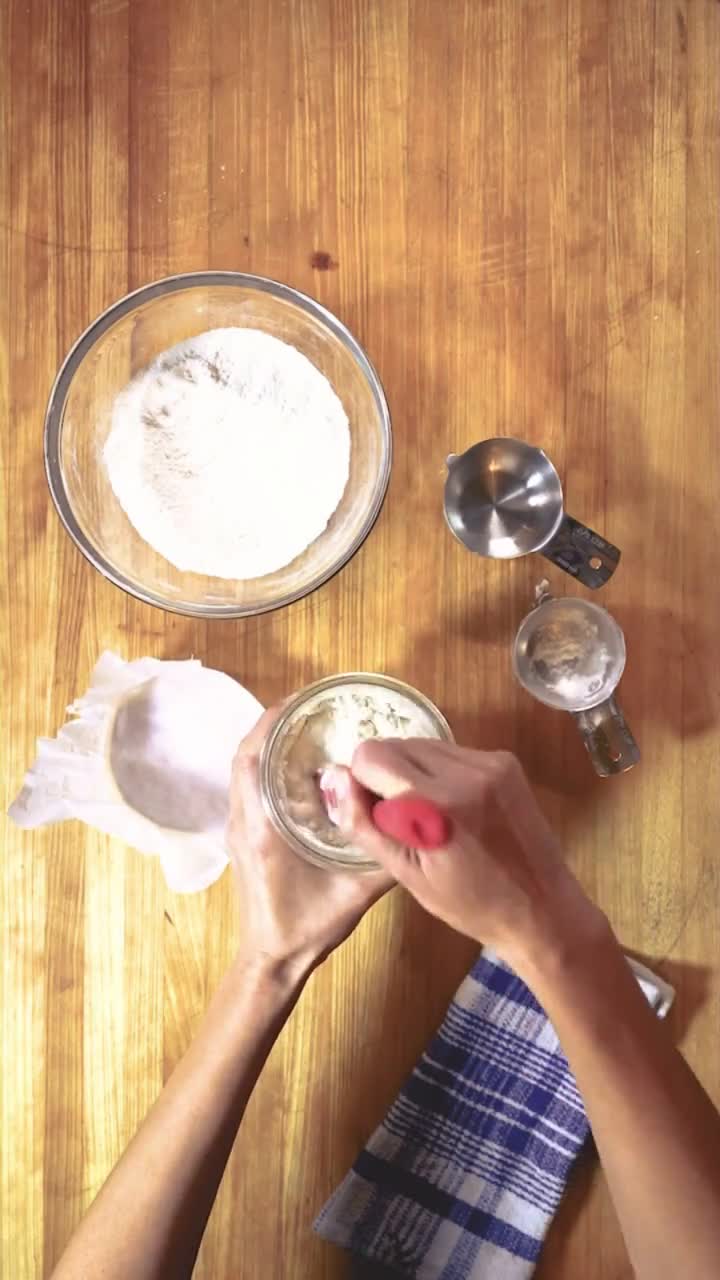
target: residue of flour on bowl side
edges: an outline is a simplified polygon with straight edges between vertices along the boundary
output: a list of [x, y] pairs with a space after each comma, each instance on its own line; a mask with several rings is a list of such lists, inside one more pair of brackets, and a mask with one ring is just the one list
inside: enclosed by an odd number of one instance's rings
[[591, 618], [574, 617], [545, 622], [537, 627], [528, 645], [528, 655], [533, 673], [549, 691], [573, 705], [586, 701], [604, 688], [612, 656], [601, 638], [598, 626]]

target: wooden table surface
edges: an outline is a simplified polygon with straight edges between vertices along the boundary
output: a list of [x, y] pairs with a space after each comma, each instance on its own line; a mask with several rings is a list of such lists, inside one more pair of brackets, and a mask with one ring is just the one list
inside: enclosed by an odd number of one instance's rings
[[[5, 0], [0, 9], [5, 87], [0, 133], [3, 262], [1, 372], [6, 637], [3, 664], [6, 795], [15, 794], [39, 734], [55, 732], [101, 651], [172, 658], [194, 655], [241, 678], [266, 704], [320, 675], [361, 666], [411, 680], [441, 704], [464, 743], [517, 749], [564, 840], [571, 865], [613, 919], [625, 944], [655, 962], [679, 989], [672, 1030], [707, 1087], [720, 1102], [720, 862], [718, 446], [718, 85], [720, 5], [707, 0], [79, 0]], [[60, 359], [85, 325], [127, 290], [165, 274], [211, 267], [265, 273], [315, 295], [354, 331], [379, 369], [391, 406], [397, 451], [388, 501], [367, 545], [335, 580], [293, 607], [255, 620], [205, 624], [145, 607], [102, 580], [67, 540], [48, 500], [42, 462], [43, 407]], [[154, 862], [73, 823], [31, 834], [6, 828], [2, 874], [2, 1274], [20, 1280], [45, 1274], [188, 1043], [238, 938], [230, 876], [196, 897], [173, 897]], [[316, 978], [272, 1057], [251, 1104], [201, 1252], [199, 1280], [328, 1280], [347, 1275], [345, 1257], [312, 1237], [310, 1222], [397, 1090], [475, 951], [397, 894], [380, 906]], [[611, 782], [595, 779], [570, 719], [533, 704], [512, 681], [508, 646], [546, 561], [488, 562], [469, 556], [447, 533], [441, 513], [444, 456], [480, 438], [508, 432], [546, 446], [561, 472], [570, 509], [623, 547], [623, 564], [601, 597], [626, 629], [629, 657], [621, 701], [644, 751], [639, 769]], [[589, 1159], [579, 1171], [553, 1230], [539, 1275], [547, 1280], [617, 1280], [630, 1274], [603, 1182]], [[571, 579], [551, 570], [555, 590], [573, 591]]]

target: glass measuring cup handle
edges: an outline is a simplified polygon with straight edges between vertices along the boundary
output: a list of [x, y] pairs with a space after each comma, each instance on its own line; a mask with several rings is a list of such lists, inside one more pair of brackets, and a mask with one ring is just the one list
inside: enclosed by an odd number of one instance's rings
[[596, 532], [566, 514], [557, 533], [541, 550], [544, 556], [588, 587], [597, 589], [607, 582], [616, 569], [620, 559], [620, 550]]
[[627, 771], [639, 761], [641, 753], [614, 695], [591, 710], [574, 712], [573, 715], [596, 772], [599, 776], [609, 776]]

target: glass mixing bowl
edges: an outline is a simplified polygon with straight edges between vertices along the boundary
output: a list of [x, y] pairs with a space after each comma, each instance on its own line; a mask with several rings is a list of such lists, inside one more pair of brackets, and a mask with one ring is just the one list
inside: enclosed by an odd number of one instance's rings
[[[265, 278], [233, 272], [210, 272], [175, 275], [138, 289], [111, 306], [79, 338], [64, 361], [50, 395], [45, 422], [45, 462], [50, 492], [65, 528], [87, 559], [115, 584], [147, 603], [191, 616], [232, 618], [261, 613], [290, 603], [316, 589], [344, 565], [362, 544], [379, 514], [389, 481], [392, 453], [390, 417], [381, 382], [362, 348], [342, 323], [313, 299], [287, 286]], [[350, 475], [342, 500], [323, 533], [289, 565], [263, 577], [239, 581], [216, 578], [177, 569], [149, 546], [128, 520], [111, 487], [101, 453], [110, 430], [113, 402], [134, 376], [170, 346], [217, 327], [255, 327], [295, 346], [327, 377], [342, 402], [349, 421], [351, 437]], [[278, 513], [268, 511], [268, 520], [278, 519]]]

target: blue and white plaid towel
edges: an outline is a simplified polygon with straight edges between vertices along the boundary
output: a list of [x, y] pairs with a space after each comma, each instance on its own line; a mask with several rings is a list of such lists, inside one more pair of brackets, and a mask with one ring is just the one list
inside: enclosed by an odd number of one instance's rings
[[[488, 950], [482, 954], [458, 990], [443, 1023], [384, 1120], [316, 1221], [315, 1229], [323, 1238], [345, 1247], [391, 1274], [424, 1280], [527, 1280], [535, 1266], [550, 1222], [562, 1196], [570, 1171], [589, 1131], [582, 1100], [551, 1024], [526, 985]], [[650, 1002], [663, 1014], [672, 1000], [673, 991], [642, 966], [633, 966]]]

